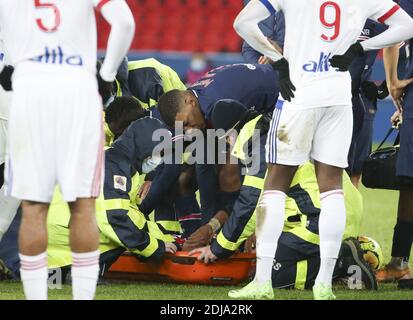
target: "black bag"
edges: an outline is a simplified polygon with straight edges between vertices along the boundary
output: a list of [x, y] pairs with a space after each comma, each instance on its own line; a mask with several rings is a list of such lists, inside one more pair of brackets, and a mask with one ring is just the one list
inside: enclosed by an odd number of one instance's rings
[[382, 148], [383, 145], [395, 129], [391, 127], [387, 134], [376, 150], [370, 154], [370, 155], [363, 164], [362, 173], [362, 181], [364, 185], [369, 188], [396, 190], [413, 190], [413, 178], [407, 177], [400, 177], [396, 176], [396, 164], [400, 146], [399, 147], [400, 134], [398, 134], [393, 146]]

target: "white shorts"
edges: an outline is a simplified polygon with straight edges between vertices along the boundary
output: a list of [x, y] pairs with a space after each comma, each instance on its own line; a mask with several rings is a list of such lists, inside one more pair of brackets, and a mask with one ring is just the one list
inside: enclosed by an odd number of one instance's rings
[[55, 187], [58, 183], [65, 201], [72, 202], [79, 198], [98, 197], [100, 190], [100, 184], [103, 176], [104, 154], [104, 143], [102, 105], [95, 77], [81, 74], [77, 78], [70, 74], [54, 75], [37, 73], [33, 75], [25, 76], [20, 75], [13, 82], [14, 93], [12, 100], [9, 118], [9, 152], [5, 176], [7, 188], [7, 194], [20, 199], [47, 203], [51, 201]]
[[291, 103], [279, 101], [273, 115], [267, 140], [266, 149], [266, 163], [294, 166], [300, 165], [311, 159], [329, 165], [344, 168], [348, 167], [348, 153], [352, 137], [353, 123], [352, 106], [337, 106], [310, 108], [304, 109], [296, 107]]

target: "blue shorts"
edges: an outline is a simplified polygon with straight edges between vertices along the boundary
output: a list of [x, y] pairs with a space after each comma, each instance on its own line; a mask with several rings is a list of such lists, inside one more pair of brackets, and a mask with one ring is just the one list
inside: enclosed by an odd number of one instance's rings
[[397, 176], [413, 177], [413, 85], [410, 85], [407, 90], [404, 98], [403, 113], [403, 122], [400, 128], [400, 149], [397, 162], [396, 171]]
[[353, 133], [351, 145], [348, 158], [350, 173], [354, 173], [358, 174], [361, 173], [364, 162], [370, 154], [372, 149], [373, 129], [374, 120], [377, 109], [377, 105], [365, 97], [361, 95], [352, 99], [353, 103], [353, 116], [354, 120]]

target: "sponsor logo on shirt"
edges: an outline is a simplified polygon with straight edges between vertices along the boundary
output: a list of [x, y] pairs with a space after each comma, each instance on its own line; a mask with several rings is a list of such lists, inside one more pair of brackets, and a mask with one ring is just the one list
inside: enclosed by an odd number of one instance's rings
[[333, 69], [330, 64], [329, 60], [331, 56], [331, 53], [326, 54], [323, 52], [321, 52], [318, 60], [311, 60], [307, 63], [303, 65], [303, 70], [306, 72], [316, 73], [323, 72], [327, 72]]
[[83, 66], [83, 58], [79, 55], [69, 55], [65, 54], [62, 48], [59, 46], [56, 48], [52, 48], [46, 47], [43, 54], [33, 58], [29, 59], [29, 60], [42, 63], [51, 64], [63, 65], [76, 66]]

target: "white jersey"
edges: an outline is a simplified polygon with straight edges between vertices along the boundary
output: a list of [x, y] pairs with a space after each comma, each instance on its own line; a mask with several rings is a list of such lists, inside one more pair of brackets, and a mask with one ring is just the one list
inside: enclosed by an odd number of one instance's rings
[[99, 8], [111, 0], [5, 0], [0, 0], [0, 27], [5, 45], [12, 65], [17, 66], [22, 62], [30, 60], [46, 65], [51, 65], [78, 68], [96, 74], [97, 44], [97, 36], [95, 15], [94, 11], [95, 7]]
[[289, 62], [291, 79], [296, 88], [295, 97], [292, 101], [295, 107], [300, 107], [304, 108], [343, 105], [351, 106], [351, 78], [349, 72], [339, 72], [329, 64], [329, 60], [333, 55], [345, 53], [348, 48], [357, 41], [365, 23], [368, 18], [382, 23], [400, 8], [392, 0], [267, 0], [260, 0], [271, 12], [281, 10], [285, 16], [286, 30], [283, 55]]

